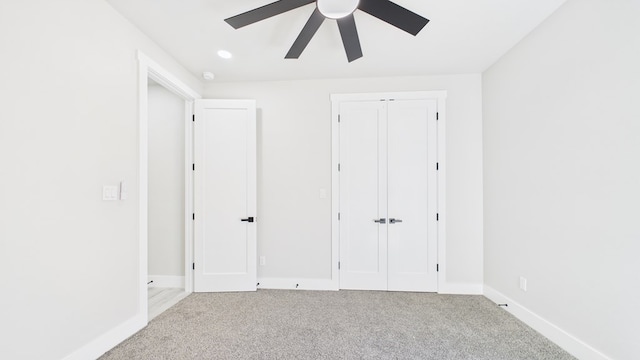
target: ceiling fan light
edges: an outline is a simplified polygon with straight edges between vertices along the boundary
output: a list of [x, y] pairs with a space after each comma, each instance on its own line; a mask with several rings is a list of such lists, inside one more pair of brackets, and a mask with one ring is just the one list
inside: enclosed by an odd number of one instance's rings
[[334, 19], [339, 19], [347, 16], [351, 14], [358, 8], [359, 4], [359, 0], [317, 0], [316, 3], [317, 7], [321, 14], [327, 18]]

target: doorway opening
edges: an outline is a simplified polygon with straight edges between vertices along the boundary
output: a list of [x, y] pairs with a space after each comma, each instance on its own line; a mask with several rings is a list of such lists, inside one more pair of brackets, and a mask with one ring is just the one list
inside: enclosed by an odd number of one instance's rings
[[148, 82], [148, 285], [148, 319], [152, 319], [188, 295], [185, 290], [184, 239], [185, 232], [184, 205], [185, 183], [184, 175], [185, 147], [184, 128], [185, 101], [149, 77]]
[[192, 119], [194, 101], [201, 96], [166, 70], [142, 53], [138, 51], [139, 73], [139, 242], [140, 247], [139, 290], [139, 315], [145, 319], [145, 323], [189, 294], [193, 291], [193, 275], [191, 269], [193, 254], [193, 226], [192, 222], [193, 202], [193, 174], [191, 170], [193, 159], [193, 136]]

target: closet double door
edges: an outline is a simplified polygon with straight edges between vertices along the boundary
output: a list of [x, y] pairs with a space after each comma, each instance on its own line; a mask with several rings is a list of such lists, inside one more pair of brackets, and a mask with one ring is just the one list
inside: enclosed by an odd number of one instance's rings
[[340, 289], [433, 292], [437, 292], [437, 169], [437, 100], [408, 100], [348, 101], [339, 103], [339, 192]]

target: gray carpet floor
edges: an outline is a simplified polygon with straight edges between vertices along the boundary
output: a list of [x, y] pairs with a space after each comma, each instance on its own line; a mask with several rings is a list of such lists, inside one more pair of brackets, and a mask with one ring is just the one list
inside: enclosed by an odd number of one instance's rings
[[551, 342], [484, 297], [409, 293], [351, 291], [328, 292], [308, 291], [260, 290], [254, 293], [192, 294], [150, 322], [148, 326], [100, 358], [104, 360], [128, 359], [440, 359], [485, 359], [489, 360], [544, 359], [562, 360], [574, 358]]

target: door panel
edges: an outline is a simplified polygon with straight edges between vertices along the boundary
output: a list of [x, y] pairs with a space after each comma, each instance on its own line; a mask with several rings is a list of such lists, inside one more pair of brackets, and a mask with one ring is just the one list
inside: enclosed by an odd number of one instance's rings
[[195, 261], [194, 288], [195, 292], [236, 291], [256, 291], [256, 224], [240, 220], [256, 216], [256, 200], [255, 105], [254, 101], [204, 100], [197, 100], [196, 105], [195, 140], [195, 226], [194, 257]]
[[377, 140], [386, 130], [386, 123], [384, 115], [385, 105], [379, 102], [354, 102], [341, 105], [340, 134], [340, 187], [341, 191], [340, 206], [341, 225], [340, 230], [340, 245], [341, 261], [340, 286], [344, 289], [361, 289], [386, 290], [386, 249], [386, 226], [374, 222], [375, 219], [386, 218], [386, 198], [371, 195], [381, 192], [386, 186], [386, 147]]
[[437, 291], [437, 279], [436, 268], [437, 250], [435, 238], [431, 233], [436, 226], [434, 209], [430, 208], [430, 204], [435, 204], [435, 157], [428, 156], [435, 148], [435, 101], [420, 100], [391, 101], [388, 106], [389, 127], [388, 132], [388, 210], [389, 218], [403, 221], [392, 224], [390, 219], [388, 238], [389, 253], [388, 260], [388, 289], [395, 291]]

